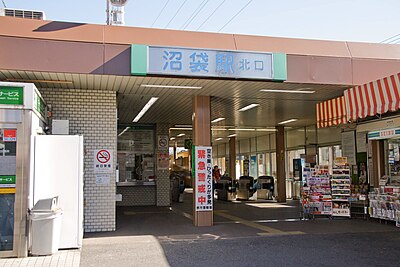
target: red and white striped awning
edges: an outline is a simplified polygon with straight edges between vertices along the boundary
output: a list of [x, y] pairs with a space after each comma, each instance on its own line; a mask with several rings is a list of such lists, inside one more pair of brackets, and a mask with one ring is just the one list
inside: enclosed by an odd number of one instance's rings
[[400, 109], [400, 73], [377, 80], [369, 83], [346, 90], [344, 93], [346, 103], [347, 115], [347, 120], [355, 121], [358, 118], [364, 118], [368, 116], [372, 116], [385, 113], [389, 111], [396, 111]]
[[344, 96], [329, 100], [316, 104], [317, 126], [318, 128], [322, 128], [341, 124], [346, 123], [346, 109], [345, 100]]

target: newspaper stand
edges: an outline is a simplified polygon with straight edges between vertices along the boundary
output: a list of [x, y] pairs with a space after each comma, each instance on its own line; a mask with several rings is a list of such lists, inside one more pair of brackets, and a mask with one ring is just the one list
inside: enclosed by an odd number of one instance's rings
[[303, 170], [303, 177], [304, 183], [301, 188], [302, 218], [304, 219], [308, 219], [310, 218], [315, 219], [316, 216], [327, 216], [331, 217], [332, 213], [332, 197], [331, 193], [329, 172], [327, 166], [316, 166], [316, 168], [312, 168], [306, 167]]

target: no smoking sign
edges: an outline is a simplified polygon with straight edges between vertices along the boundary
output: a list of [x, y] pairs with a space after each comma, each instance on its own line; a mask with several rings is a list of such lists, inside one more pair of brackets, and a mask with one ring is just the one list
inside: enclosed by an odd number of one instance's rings
[[94, 150], [94, 172], [97, 173], [109, 173], [113, 172], [114, 168], [113, 167], [113, 151], [108, 149], [97, 149], [99, 150]]

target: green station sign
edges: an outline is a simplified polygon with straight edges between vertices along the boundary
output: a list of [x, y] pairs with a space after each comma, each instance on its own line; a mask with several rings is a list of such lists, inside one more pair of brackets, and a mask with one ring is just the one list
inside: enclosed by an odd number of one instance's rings
[[0, 86], [0, 104], [11, 105], [22, 105], [24, 104], [23, 93], [23, 87], [4, 86]]
[[45, 118], [46, 116], [46, 107], [45, 103], [41, 97], [35, 92], [34, 95], [34, 109]]
[[2, 194], [15, 193], [15, 189], [16, 177], [15, 175], [0, 175], [0, 194]]
[[16, 176], [10, 175], [1, 175], [0, 178], [0, 184], [15, 184], [16, 180]]

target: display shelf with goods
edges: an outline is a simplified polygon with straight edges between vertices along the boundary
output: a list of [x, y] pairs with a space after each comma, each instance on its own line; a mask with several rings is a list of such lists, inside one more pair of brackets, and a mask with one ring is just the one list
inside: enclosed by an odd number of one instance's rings
[[314, 168], [304, 167], [303, 172], [303, 179], [304, 185], [302, 186], [301, 195], [303, 210], [303, 217], [310, 216], [315, 217], [315, 215], [332, 215], [332, 199], [331, 192], [328, 166], [322, 165]]
[[370, 217], [385, 220], [392, 221], [396, 221], [396, 226], [400, 227], [400, 186], [395, 186], [385, 185], [378, 188], [374, 188], [374, 191], [369, 193], [369, 201], [370, 205], [369, 210]]
[[369, 204], [368, 197], [368, 191], [369, 187], [368, 184], [364, 184], [354, 185], [352, 183], [351, 188], [351, 196], [349, 199], [350, 205], [350, 209], [351, 217], [361, 217], [365, 219], [369, 218], [368, 217], [368, 208]]
[[350, 208], [350, 204], [349, 199], [351, 195], [351, 185], [350, 170], [347, 164], [336, 164], [332, 170], [331, 182], [332, 194], [332, 201], [333, 205], [332, 210], [332, 216], [351, 217]]

